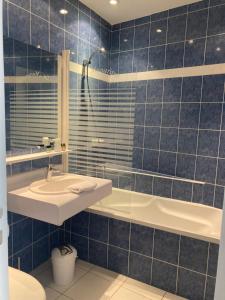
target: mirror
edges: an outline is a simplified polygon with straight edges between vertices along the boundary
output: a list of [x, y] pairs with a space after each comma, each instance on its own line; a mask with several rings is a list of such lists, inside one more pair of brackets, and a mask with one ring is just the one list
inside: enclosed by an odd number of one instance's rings
[[37, 145], [42, 144], [42, 137], [48, 137], [51, 139], [59, 137], [58, 126], [59, 106], [60, 97], [59, 93], [60, 79], [58, 75], [58, 59], [57, 55], [42, 50], [38, 47], [28, 45], [13, 39], [4, 37], [4, 61], [5, 83], [5, 100], [6, 122], [6, 143], [8, 156], [30, 153], [38, 151]]

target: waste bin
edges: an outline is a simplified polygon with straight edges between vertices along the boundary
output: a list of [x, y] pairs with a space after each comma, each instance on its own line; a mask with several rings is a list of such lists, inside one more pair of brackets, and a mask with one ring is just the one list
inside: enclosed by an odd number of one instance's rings
[[71, 283], [74, 277], [75, 265], [75, 261], [77, 257], [77, 250], [73, 247], [70, 245], [65, 245], [60, 247], [59, 247], [52, 250], [51, 256], [53, 271], [53, 276], [54, 280], [57, 285], [67, 285]]

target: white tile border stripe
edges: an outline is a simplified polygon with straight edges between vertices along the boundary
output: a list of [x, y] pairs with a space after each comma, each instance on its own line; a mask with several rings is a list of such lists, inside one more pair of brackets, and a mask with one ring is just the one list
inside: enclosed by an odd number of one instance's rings
[[[142, 72], [132, 73], [120, 74], [112, 75], [104, 74], [103, 72], [95, 70], [91, 68], [89, 70], [89, 76], [92, 78], [110, 83], [128, 82], [133, 81], [151, 80], [160, 79], [172, 78], [185, 77], [199, 76], [214, 75], [225, 74], [225, 63], [221, 64], [206, 65], [193, 67], [185, 67], [181, 68], [169, 69]], [[70, 71], [74, 72], [78, 74], [82, 74], [82, 65], [70, 61]]]

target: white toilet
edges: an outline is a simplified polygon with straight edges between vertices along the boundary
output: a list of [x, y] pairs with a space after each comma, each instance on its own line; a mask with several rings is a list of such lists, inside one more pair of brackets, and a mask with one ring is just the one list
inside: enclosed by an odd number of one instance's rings
[[46, 297], [45, 292], [42, 286], [35, 278], [30, 275], [16, 269], [9, 267], [9, 296], [10, 294], [9, 300], [46, 300]]

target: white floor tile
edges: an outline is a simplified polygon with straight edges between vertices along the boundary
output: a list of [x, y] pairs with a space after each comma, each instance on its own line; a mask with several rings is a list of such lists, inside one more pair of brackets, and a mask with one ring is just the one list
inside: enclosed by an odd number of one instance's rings
[[46, 261], [46, 262], [42, 264], [31, 272], [31, 276], [32, 275], [36, 277], [38, 274], [42, 273], [50, 268], [51, 268], [51, 260], [50, 260]]
[[163, 296], [163, 300], [188, 300], [182, 297], [178, 296], [177, 296], [173, 294], [169, 293], [166, 293], [164, 297]]
[[122, 287], [123, 288], [121, 288], [113, 295], [111, 299], [114, 300], [147, 300], [150, 298], [147, 298], [142, 295], [136, 293], [132, 291]]
[[46, 296], [46, 300], [54, 300], [58, 299], [61, 295], [61, 294], [52, 289], [51, 289], [47, 287], [46, 289], [45, 287]]
[[108, 280], [112, 281], [117, 280], [123, 282], [125, 282], [127, 278], [126, 276], [116, 273], [107, 269], [102, 268], [97, 266], [95, 266], [90, 272], [95, 274]]
[[85, 275], [88, 271], [80, 268], [77, 265], [75, 268], [74, 278], [73, 281], [69, 284], [65, 286], [61, 286], [54, 283], [53, 277], [51, 274], [51, 281], [48, 285], [48, 287], [52, 288], [61, 293], [64, 293], [66, 291], [76, 283], [81, 277]]
[[165, 294], [166, 292], [164, 291], [149, 285], [145, 284], [133, 279], [130, 278], [129, 277], [123, 285], [123, 287], [139, 294], [149, 299], [154, 300], [161, 300]]
[[112, 280], [108, 280], [95, 274], [91, 272], [89, 272], [84, 276], [72, 287], [64, 294], [74, 300], [107, 300], [121, 287], [122, 283], [121, 281]]
[[39, 282], [45, 287], [48, 287], [57, 291], [61, 293], [63, 293], [76, 283], [81, 277], [85, 275], [88, 271], [80, 268], [81, 267], [76, 266], [75, 269], [74, 277], [73, 281], [69, 284], [65, 286], [56, 285], [53, 278], [52, 269], [50, 268], [42, 273], [37, 275], [36, 277]]
[[77, 266], [85, 270], [89, 270], [93, 268], [94, 266], [94, 265], [85, 261], [78, 259], [76, 261], [76, 266]]

